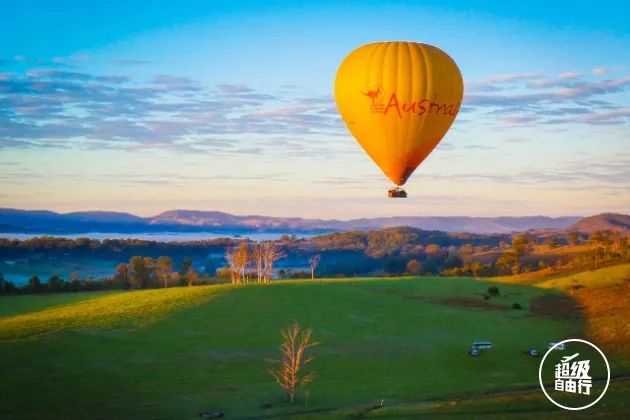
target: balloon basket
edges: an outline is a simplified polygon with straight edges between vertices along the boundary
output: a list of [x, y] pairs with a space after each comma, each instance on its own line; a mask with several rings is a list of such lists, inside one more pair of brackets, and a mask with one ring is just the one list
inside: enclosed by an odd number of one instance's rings
[[407, 194], [405, 190], [399, 187], [395, 187], [397, 188], [390, 189], [388, 192], [388, 197], [391, 198], [407, 198]]

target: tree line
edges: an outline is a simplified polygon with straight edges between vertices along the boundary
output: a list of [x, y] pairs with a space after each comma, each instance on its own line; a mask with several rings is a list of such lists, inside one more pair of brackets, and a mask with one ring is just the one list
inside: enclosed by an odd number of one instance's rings
[[[247, 284], [255, 278], [257, 284], [269, 284], [274, 276], [274, 262], [287, 256], [273, 240], [253, 244], [243, 240], [238, 246], [228, 247], [225, 253], [226, 267], [217, 271], [214, 281], [207, 275], [203, 276], [193, 268], [193, 259], [185, 256], [177, 270], [172, 259], [169, 255], [156, 258], [144, 256], [132, 256], [127, 263], [118, 264], [112, 277], [101, 279], [79, 279], [77, 273], [72, 273], [70, 281], [66, 281], [56, 274], [52, 275], [47, 282], [42, 282], [38, 276], [32, 276], [26, 285], [19, 287], [4, 278], [0, 272], [0, 294], [21, 293], [36, 293], [97, 290], [163, 288], [218, 283], [224, 278], [229, 278], [232, 284]], [[320, 259], [320, 255], [314, 255], [309, 258], [312, 278]]]
[[173, 259], [169, 256], [161, 256], [156, 259], [144, 256], [132, 256], [128, 263], [122, 263], [117, 266], [113, 275], [109, 278], [93, 279], [80, 279], [76, 272], [72, 272], [68, 281], [56, 274], [51, 275], [46, 283], [37, 276], [32, 276], [24, 286], [20, 287], [9, 281], [8, 282], [0, 272], [0, 294], [27, 293], [67, 292], [103, 290], [163, 288], [181, 286], [189, 286], [203, 284], [210, 284], [210, 279], [202, 276], [192, 267], [192, 259], [188, 257], [183, 259], [177, 272], [174, 268]]
[[[46, 283], [34, 275], [25, 286], [19, 287], [0, 276], [0, 293], [34, 293], [91, 290], [155, 288], [220, 283], [245, 284], [250, 283], [269, 284], [273, 277], [284, 278], [315, 278], [315, 271], [324, 276], [383, 275], [435, 275], [487, 277], [516, 274], [544, 270], [551, 272], [594, 268], [630, 260], [630, 248], [628, 237], [613, 231], [600, 231], [587, 235], [573, 231], [562, 234], [535, 235], [530, 233], [492, 236], [493, 246], [478, 240], [480, 235], [463, 234], [457, 237], [461, 244], [445, 246], [435, 243], [425, 244], [427, 240], [444, 238], [433, 233], [409, 228], [393, 228], [380, 231], [338, 233], [307, 239], [284, 237], [279, 240], [256, 243], [247, 240], [209, 241], [213, 253], [212, 266], [219, 269], [209, 269], [207, 250], [196, 258], [197, 263], [206, 261], [204, 269], [194, 270], [191, 256], [179, 257], [175, 254], [152, 256], [131, 256], [126, 263], [119, 264], [111, 277], [100, 279], [80, 279], [74, 272], [68, 280], [52, 274]], [[35, 248], [56, 246], [57, 239], [45, 239], [41, 241], [18, 241], [0, 240], [0, 244], [28, 248], [21, 242], [26, 242]], [[59, 239], [63, 244], [81, 247], [88, 245], [111, 246], [135, 241], [83, 241]], [[575, 247], [587, 245], [567, 253], [554, 253], [553, 249], [563, 246]], [[197, 248], [190, 243], [182, 248], [173, 244], [166, 244], [165, 251]], [[276, 267], [277, 262], [282, 259], [288, 260], [284, 266]], [[309, 268], [293, 270], [287, 268], [287, 264], [295, 266]], [[139, 241], [143, 248], [147, 241]]]

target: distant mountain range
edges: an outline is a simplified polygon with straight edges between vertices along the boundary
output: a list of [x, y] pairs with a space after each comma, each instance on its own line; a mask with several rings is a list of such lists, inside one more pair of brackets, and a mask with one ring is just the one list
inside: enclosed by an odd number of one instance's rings
[[[37, 211], [13, 209], [0, 209], [0, 233], [41, 233], [52, 234], [97, 232], [102, 233], [136, 233], [169, 231], [174, 232], [223, 232], [236, 233], [261, 232], [319, 233], [350, 230], [355, 229], [361, 230], [400, 226], [408, 226], [428, 230], [437, 230], [449, 232], [494, 233], [505, 233], [535, 229], [565, 229], [575, 225], [580, 230], [588, 231], [591, 226], [621, 226], [618, 220], [626, 220], [626, 230], [628, 225], [627, 220], [630, 216], [606, 214], [585, 219], [578, 217], [551, 217], [539, 216], [505, 217], [419, 216], [364, 218], [345, 221], [336, 220], [309, 219], [290, 217], [273, 217], [253, 215], [241, 216], [215, 211], [172, 210], [152, 217], [141, 217], [128, 213], [97, 211], [74, 212], [62, 214], [49, 211]], [[605, 215], [608, 222], [594, 222]]]

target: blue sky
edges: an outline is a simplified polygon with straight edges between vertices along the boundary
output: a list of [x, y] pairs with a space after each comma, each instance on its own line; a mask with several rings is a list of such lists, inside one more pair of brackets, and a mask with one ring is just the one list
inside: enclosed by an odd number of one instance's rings
[[[0, 206], [65, 211], [92, 209], [127, 211], [147, 215], [174, 208], [222, 210], [240, 214], [288, 215], [342, 219], [390, 215], [585, 215], [606, 211], [630, 211], [630, 30], [625, 18], [630, 10], [621, 2], [268, 2], [211, 1], [155, 2], [40, 2], [25, 1], [5, 6], [0, 21], [0, 119]], [[361, 44], [382, 40], [410, 40], [438, 45], [456, 60], [466, 81], [463, 109], [445, 139], [408, 181], [408, 200], [385, 200], [384, 194], [390, 184], [349, 135], [337, 115], [332, 96], [332, 83], [339, 63], [347, 53]]]

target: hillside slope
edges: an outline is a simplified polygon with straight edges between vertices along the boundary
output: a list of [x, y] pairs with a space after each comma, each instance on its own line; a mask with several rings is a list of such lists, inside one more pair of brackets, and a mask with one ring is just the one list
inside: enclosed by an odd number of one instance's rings
[[[541, 303], [548, 308], [545, 312], [560, 317], [575, 317], [584, 321], [584, 333], [611, 354], [630, 356], [630, 264], [621, 264], [609, 267], [543, 279], [534, 278], [526, 280], [527, 284], [533, 285], [545, 289], [554, 289], [564, 291], [568, 296], [560, 296], [546, 297], [544, 301], [535, 300], [534, 305]], [[518, 276], [500, 278], [500, 281], [518, 284], [524, 284]]]
[[590, 234], [595, 232], [608, 230], [623, 233], [621, 234], [630, 235], [630, 215], [619, 214], [615, 213], [605, 213], [585, 218], [574, 224], [566, 230], [576, 230], [580, 232]]

